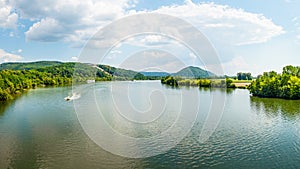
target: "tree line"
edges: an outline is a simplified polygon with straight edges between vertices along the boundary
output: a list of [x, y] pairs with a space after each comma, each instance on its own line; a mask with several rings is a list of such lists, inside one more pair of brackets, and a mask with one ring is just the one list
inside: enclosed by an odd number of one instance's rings
[[253, 81], [249, 87], [250, 93], [254, 96], [264, 97], [275, 98], [296, 99], [300, 99], [300, 66], [293, 66], [289, 65], [289, 66], [284, 67], [282, 73], [280, 74], [274, 71], [267, 72], [263, 73], [263, 75], [257, 77], [256, 81]]
[[218, 79], [186, 79], [179, 77], [167, 76], [161, 78], [161, 83], [164, 84], [174, 87], [183, 86], [187, 86], [202, 87], [206, 87], [225, 88], [235, 88], [235, 85], [233, 84], [233, 80], [229, 78], [223, 79], [222, 80]]
[[13, 99], [15, 96], [21, 93], [25, 90], [35, 88], [39, 86], [47, 86], [64, 85], [68, 85], [72, 83], [72, 79], [70, 77], [56, 76], [49, 73], [44, 72], [40, 72], [36, 70], [3, 70], [1, 71], [0, 72], [0, 101], [4, 101]]
[[90, 66], [90, 65], [78, 63], [74, 63], [70, 62], [71, 63], [64, 63], [51, 66], [47, 67], [38, 67], [38, 65], [36, 69], [33, 68], [28, 70], [10, 70], [4, 69], [0, 71], [0, 101], [5, 101], [13, 99], [16, 96], [20, 94], [24, 91], [29, 89], [33, 89], [37, 87], [54, 86], [61, 86], [70, 85], [74, 82], [84, 82], [90, 79], [95, 79], [96, 81], [100, 81], [111, 80], [112, 76], [108, 74], [106, 74], [99, 70]]
[[117, 68], [106, 65], [94, 65], [81, 63], [67, 62], [69, 63], [41, 61], [43, 62], [21, 63], [6, 63], [0, 65], [0, 101], [5, 101], [13, 99], [16, 96], [24, 91], [24, 90], [33, 89], [37, 87], [54, 86], [58, 86], [71, 85], [73, 82], [78, 83], [82, 83], [94, 78], [96, 82], [97, 81], [126, 80], [150, 80], [159, 79], [156, 77], [147, 77], [140, 73], [134, 71]]
[[240, 73], [237, 73], [237, 79], [240, 80], [252, 80], [252, 77], [251, 73], [247, 72], [249, 73], [238, 72]]

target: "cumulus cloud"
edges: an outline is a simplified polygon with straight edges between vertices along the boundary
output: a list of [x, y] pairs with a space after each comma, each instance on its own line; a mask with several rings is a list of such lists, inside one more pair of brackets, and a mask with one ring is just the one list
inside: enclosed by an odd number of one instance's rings
[[176, 72], [183, 68], [187, 66], [177, 57], [167, 52], [159, 50], [148, 50], [144, 51], [141, 51], [134, 54], [126, 58], [118, 67], [129, 69], [137, 71], [144, 71], [150, 69], [154, 69], [163, 71], [168, 72]]
[[146, 36], [143, 40], [142, 38], [141, 42], [154, 43], [158, 42], [162, 40], [162, 36], [158, 35], [150, 35]]
[[264, 15], [247, 12], [242, 9], [237, 9], [230, 7], [226, 5], [218, 5], [214, 3], [202, 3], [196, 4], [189, 0], [187, 0], [185, 4], [182, 5], [164, 6], [156, 10], [155, 12], [172, 15], [185, 19], [190, 22], [210, 37], [220, 40], [224, 40], [228, 43], [239, 45], [265, 42], [269, 40], [273, 37], [277, 36], [284, 33], [283, 28], [273, 23], [271, 19], [266, 18]]
[[[71, 1], [67, 0], [32, 0], [30, 4], [25, 0], [10, 0], [9, 6], [16, 8], [22, 19], [29, 19], [35, 23], [25, 33], [27, 40], [38, 41], [64, 41], [69, 43], [75, 47], [81, 47], [83, 43], [87, 40], [102, 27], [121, 17], [136, 13], [146, 13], [157, 12], [179, 17], [188, 21], [194, 25], [209, 37], [217, 40], [236, 45], [240, 45], [265, 42], [276, 36], [284, 33], [283, 27], [277, 25], [270, 19], [261, 14], [247, 12], [242, 9], [233, 8], [226, 5], [220, 5], [212, 3], [194, 3], [188, 0], [184, 4], [178, 5], [164, 6], [152, 11], [135, 11], [133, 8], [137, 2], [136, 0], [84, 0], [86, 1], [75, 0]], [[6, 25], [11, 25], [18, 17], [15, 13], [11, 13], [11, 8], [2, 5], [7, 1], [0, 0], [0, 8], [4, 11], [2, 16], [7, 20], [7, 16], [11, 16], [10, 21], [2, 22], [0, 24], [7, 23]], [[145, 41], [153, 44], [160, 39], [158, 36], [149, 36]], [[5, 19], [0, 19], [1, 22]]]
[[16, 28], [17, 23], [18, 19], [18, 15], [14, 12], [11, 10], [13, 10], [12, 6], [8, 5], [6, 0], [0, 0], [0, 28]]
[[63, 26], [58, 23], [58, 21], [52, 18], [44, 18], [46, 19], [42, 19], [41, 21], [34, 24], [30, 28], [25, 34], [26, 36], [29, 40], [42, 41], [50, 42], [53, 41], [57, 41], [65, 38], [67, 32]]
[[25, 32], [27, 40], [40, 41], [58, 41], [60, 40], [68, 42], [77, 42], [83, 40], [87, 40], [92, 35], [101, 27], [126, 14], [126, 10], [134, 6], [136, 2], [135, 0], [103, 0], [99, 1], [95, 0], [87, 0], [83, 1], [79, 0], [75, 0], [71, 1], [67, 0], [32, 0], [30, 4], [25, 0], [11, 0], [11, 4], [17, 8], [20, 14], [23, 19], [29, 19], [35, 22], [26, 33]]
[[12, 62], [17, 61], [22, 59], [22, 56], [6, 52], [5, 50], [1, 49], [0, 50], [0, 62]]

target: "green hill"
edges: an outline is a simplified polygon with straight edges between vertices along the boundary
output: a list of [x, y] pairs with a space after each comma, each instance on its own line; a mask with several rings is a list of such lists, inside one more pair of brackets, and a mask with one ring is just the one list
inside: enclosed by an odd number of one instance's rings
[[58, 76], [70, 78], [73, 77], [74, 72], [78, 81], [83, 81], [83, 79], [95, 78], [99, 80], [112, 80], [113, 77], [115, 81], [116, 80], [124, 80], [141, 79], [145, 79], [144, 75], [138, 72], [133, 71], [114, 67], [106, 65], [97, 65], [89, 64], [74, 62], [68, 62], [48, 61], [39, 61], [35, 62], [16, 62], [4, 63], [0, 64], [0, 71], [3, 70], [35, 70], [41, 72], [49, 73], [54, 76]]
[[176, 73], [173, 73], [172, 76], [187, 78], [208, 78], [217, 76], [215, 74], [208, 71], [202, 69], [198, 67], [190, 66], [185, 68], [184, 68]]
[[134, 71], [122, 69], [104, 65], [97, 65], [81, 63], [69, 62], [65, 63], [61, 62], [45, 61], [39, 62], [17, 63], [6, 63], [0, 64], [0, 101], [5, 101], [13, 99], [17, 95], [21, 93], [26, 90], [38, 87], [49, 86], [71, 85], [73, 81], [81, 83], [93, 79], [97, 81], [124, 80], [142, 79], [146, 79], [146, 77], [140, 73]]
[[130, 70], [128, 70], [120, 68], [116, 68], [111, 66], [105, 65], [97, 65], [99, 68], [108, 73], [112, 75], [115, 81], [116, 80], [123, 80], [130, 79], [143, 80], [147, 78], [142, 74], [138, 72]]
[[9, 62], [0, 64], [0, 70], [5, 70], [3, 69], [12, 70], [29, 70], [43, 68], [52, 66], [56, 66], [62, 64], [63, 64], [63, 62], [55, 61], [38, 61], [36, 62]]

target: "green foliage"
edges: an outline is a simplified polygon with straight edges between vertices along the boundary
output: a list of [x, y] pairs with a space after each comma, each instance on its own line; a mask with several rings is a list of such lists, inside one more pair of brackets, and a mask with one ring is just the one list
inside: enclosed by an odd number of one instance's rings
[[237, 73], [237, 79], [240, 80], [252, 80], [252, 78], [251, 73], [244, 73], [241, 72]]
[[0, 87], [0, 101], [12, 100], [13, 98], [6, 90], [2, 90]]
[[288, 99], [300, 99], [300, 67], [298, 66], [295, 67], [291, 66], [287, 66], [283, 68], [283, 70], [282, 74], [278, 74], [274, 71], [269, 72], [265, 72], [262, 76], [258, 76], [258, 77], [255, 82], [254, 80], [249, 87], [250, 93], [251, 93], [255, 96], [264, 97], [283, 98]]
[[9, 70], [29, 70], [41, 68], [49, 67], [57, 65], [63, 64], [62, 62], [54, 61], [39, 61], [35, 62], [29, 62], [25, 63], [13, 62], [2, 63], [0, 66], [0, 70], [8, 69]]
[[235, 81], [229, 78], [226, 78], [225, 83], [226, 81], [226, 87], [229, 88], [236, 88], [236, 86], [232, 83]]
[[165, 76], [167, 77], [164, 77], [161, 79], [161, 83], [164, 84], [171, 86], [176, 87], [178, 86], [178, 82], [177, 81], [174, 77], [170, 76]]
[[142, 74], [138, 72], [130, 70], [123, 69], [119, 68], [112, 67], [107, 65], [99, 65], [97, 66], [106, 72], [112, 75], [114, 80], [147, 80], [148, 78]]
[[[161, 78], [161, 83], [173, 86], [173, 84], [175, 84], [176, 86], [191, 86], [200, 87], [204, 87], [225, 88], [235, 88], [235, 85], [231, 83], [233, 82], [232, 79], [228, 78], [225, 79], [227, 80], [211, 79], [183, 79], [179, 77], [173, 78], [175, 77], [168, 76], [166, 77]], [[177, 82], [177, 85], [174, 83], [172, 82], [175, 81]]]
[[16, 94], [21, 92], [24, 90], [28, 89], [35, 88], [38, 86], [49, 86], [64, 85], [68, 85], [72, 82], [71, 78], [60, 76], [62, 75], [54, 75], [50, 73], [37, 71], [38, 70], [1, 70], [0, 73], [0, 101], [4, 101], [12, 99]]
[[190, 67], [187, 67], [183, 69], [176, 73], [175, 73], [171, 75], [177, 77], [192, 78], [206, 78], [215, 77], [216, 75], [208, 71], [202, 69], [198, 67], [188, 66]]

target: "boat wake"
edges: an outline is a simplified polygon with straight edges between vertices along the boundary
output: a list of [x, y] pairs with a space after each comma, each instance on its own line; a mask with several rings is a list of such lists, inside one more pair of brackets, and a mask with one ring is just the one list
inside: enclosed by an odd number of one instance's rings
[[80, 94], [76, 93], [73, 93], [72, 96], [68, 96], [64, 98], [66, 101], [75, 100], [80, 98], [81, 97]]

